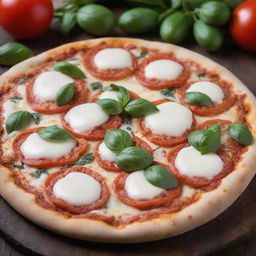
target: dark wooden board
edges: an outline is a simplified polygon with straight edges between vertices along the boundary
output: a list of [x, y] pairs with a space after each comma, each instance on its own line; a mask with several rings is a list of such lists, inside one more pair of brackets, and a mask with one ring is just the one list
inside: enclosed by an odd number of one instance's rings
[[[182, 235], [172, 238], [159, 241], [141, 244], [127, 244], [119, 245], [96, 243], [81, 241], [63, 237], [43, 229], [26, 220], [14, 210], [2, 199], [0, 199], [0, 234], [10, 243], [26, 255], [39, 254], [39, 255], [70, 256], [79, 256], [83, 255], [90, 256], [144, 255], [151, 256], [156, 255], [161, 256], [168, 255], [181, 256], [185, 255], [193, 256], [202, 255], [219, 250], [254, 232], [256, 228], [256, 206], [255, 202], [256, 196], [256, 184], [253, 180], [248, 188], [236, 202], [226, 211], [214, 220], [194, 230]], [[210, 58], [231, 70], [239, 78], [256, 94], [256, 55], [242, 50], [229, 41], [218, 53], [207, 53], [199, 47], [189, 38], [183, 45]], [[34, 52], [39, 53], [65, 43], [79, 40], [83, 40], [92, 38], [84, 32], [78, 30], [68, 37], [63, 37], [58, 31], [56, 25], [53, 25], [51, 30], [46, 33], [43, 37], [26, 42], [22, 42], [29, 46]], [[0, 46], [4, 43], [13, 41], [13, 38], [0, 29]], [[157, 35], [142, 37], [149, 40], [161, 40]], [[119, 30], [113, 36], [124, 36]], [[8, 68], [0, 68], [0, 73], [3, 73]]]

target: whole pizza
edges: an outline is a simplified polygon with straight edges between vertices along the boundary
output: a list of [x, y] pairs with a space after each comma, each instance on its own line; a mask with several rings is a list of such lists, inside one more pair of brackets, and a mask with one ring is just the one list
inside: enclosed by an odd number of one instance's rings
[[127, 38], [103, 38], [64, 45], [36, 56], [13, 67], [0, 78], [0, 120], [1, 124], [0, 173], [0, 193], [7, 202], [25, 217], [43, 227], [66, 236], [87, 240], [102, 242], [128, 243], [156, 240], [177, 235], [199, 226], [214, 218], [230, 206], [244, 190], [255, 174], [256, 147], [254, 138], [256, 131], [255, 99], [251, 92], [229, 71], [205, 57], [186, 49], [174, 45]]

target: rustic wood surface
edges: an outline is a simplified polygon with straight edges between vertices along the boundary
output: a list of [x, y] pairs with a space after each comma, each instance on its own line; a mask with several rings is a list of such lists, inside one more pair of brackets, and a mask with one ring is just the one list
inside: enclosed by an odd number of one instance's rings
[[[67, 238], [54, 234], [35, 225], [26, 220], [16, 212], [0, 197], [0, 234], [3, 239], [0, 238], [0, 255], [20, 256], [25, 255], [82, 256], [80, 255], [93, 256], [142, 255], [153, 256], [157, 255], [161, 256], [170, 255], [178, 256], [183, 255], [189, 256], [210, 254], [215, 256], [220, 255], [233, 256], [251, 256], [256, 255], [256, 203], [256, 182], [252, 181], [248, 188], [238, 200], [226, 211], [214, 220], [193, 231], [177, 237], [160, 241], [143, 244], [131, 245], [122, 245], [100, 244], [79, 241]], [[186, 47], [202, 54], [210, 58], [228, 68], [242, 80], [253, 92], [256, 96], [256, 54], [249, 53], [240, 49], [228, 40], [223, 48], [218, 53], [208, 53], [197, 46], [190, 37], [182, 46]], [[65, 43], [75, 41], [89, 39], [93, 37], [78, 29], [73, 32], [71, 36], [65, 37], [58, 32], [58, 24], [55, 23], [45, 35], [37, 39], [29, 41], [20, 41], [32, 49], [35, 53], [39, 53]], [[15, 41], [12, 37], [0, 29], [0, 45], [5, 43]], [[150, 40], [160, 40], [157, 34], [141, 37]], [[117, 28], [113, 36], [125, 36]], [[8, 69], [0, 66], [0, 74]], [[117, 14], [121, 12], [117, 9]]]

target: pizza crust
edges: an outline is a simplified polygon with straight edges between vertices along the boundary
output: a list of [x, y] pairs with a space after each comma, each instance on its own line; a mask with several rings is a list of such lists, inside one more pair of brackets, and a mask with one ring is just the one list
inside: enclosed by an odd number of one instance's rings
[[[241, 194], [245, 189], [255, 174], [256, 164], [256, 143], [254, 139], [254, 144], [248, 147], [248, 150], [242, 155], [242, 161], [239, 162], [234, 171], [224, 178], [218, 188], [202, 195], [201, 199], [177, 213], [161, 215], [161, 217], [142, 222], [137, 222], [116, 228], [109, 225], [101, 221], [89, 219], [68, 218], [57, 212], [43, 208], [35, 202], [34, 195], [26, 192], [13, 183], [11, 174], [12, 170], [0, 165], [0, 192], [3, 198], [14, 208], [24, 216], [33, 222], [45, 228], [67, 236], [80, 239], [100, 242], [127, 243], [142, 242], [160, 239], [177, 235], [185, 232], [201, 225], [213, 219], [230, 206]], [[121, 38], [102, 38], [93, 40], [79, 42], [67, 44], [41, 54], [17, 65], [12, 68], [0, 77], [0, 92], [4, 90], [3, 86], [15, 76], [41, 64], [49, 58], [68, 49], [72, 48], [91, 47], [104, 41], [110, 44], [116, 45], [123, 44], [133, 44], [139, 47], [143, 47], [161, 49], [162, 52], [174, 52], [176, 56], [185, 59], [194, 59], [203, 66], [220, 74], [222, 79], [230, 81], [234, 86], [234, 91], [239, 94], [246, 93], [246, 104], [250, 110], [247, 116], [247, 120], [251, 125], [251, 130], [255, 138], [256, 130], [256, 100], [252, 93], [231, 72], [207, 58], [189, 50], [174, 45], [135, 39]]]

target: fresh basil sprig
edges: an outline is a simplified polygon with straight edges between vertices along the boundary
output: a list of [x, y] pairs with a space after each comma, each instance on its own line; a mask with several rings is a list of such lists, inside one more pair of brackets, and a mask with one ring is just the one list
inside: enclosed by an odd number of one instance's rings
[[163, 166], [153, 165], [144, 170], [144, 175], [148, 182], [155, 186], [166, 189], [173, 189], [177, 187], [178, 186], [178, 182], [174, 175], [164, 167]]
[[112, 84], [109, 86], [104, 88], [104, 90], [109, 91], [116, 91], [120, 92], [118, 94], [118, 100], [123, 108], [124, 107], [125, 107], [130, 100], [130, 94], [128, 90], [124, 87], [115, 85], [116, 84]]
[[33, 56], [34, 55], [32, 51], [28, 48], [22, 44], [18, 43], [6, 43], [0, 47], [0, 65], [4, 65], [11, 66], [16, 64], [24, 60]]
[[30, 112], [26, 111], [18, 111], [13, 113], [9, 116], [8, 117], [6, 121], [6, 129], [8, 134], [14, 131], [18, 131], [24, 128], [29, 125], [32, 119], [32, 116]]
[[118, 101], [111, 99], [99, 99], [101, 100], [97, 100], [96, 103], [101, 106], [101, 107], [107, 114], [112, 115], [116, 115], [120, 114], [123, 110], [122, 106], [121, 105]]
[[234, 123], [228, 126], [228, 131], [230, 136], [235, 140], [241, 144], [247, 146], [252, 144], [253, 142], [253, 138], [252, 134], [246, 126], [242, 123], [236, 122], [238, 123]]
[[81, 78], [86, 78], [86, 77], [82, 70], [75, 65], [71, 63], [65, 62], [59, 62], [55, 64], [53, 68], [54, 70], [62, 73], [72, 78], [78, 78], [83, 79]]
[[139, 170], [141, 170], [147, 167], [152, 163], [153, 159], [152, 155], [147, 151], [144, 149], [137, 147], [127, 147], [117, 155], [115, 161], [118, 167], [126, 171], [131, 172]]
[[191, 132], [188, 138], [189, 143], [196, 149], [202, 153], [200, 154], [206, 154], [211, 152], [215, 152], [220, 146], [221, 138], [221, 124], [219, 123], [214, 125], [207, 129], [199, 130]]
[[72, 83], [70, 83], [61, 87], [58, 91], [56, 97], [56, 102], [58, 106], [62, 106], [69, 103], [73, 98], [75, 93], [74, 85], [73, 81]]
[[157, 107], [149, 101], [144, 99], [140, 99], [142, 98], [133, 100], [126, 105], [125, 109], [124, 109], [126, 113], [127, 113], [133, 117], [140, 117], [145, 115], [146, 114], [155, 112], [159, 111]]
[[107, 131], [104, 138], [104, 141], [107, 147], [112, 151], [116, 153], [119, 153], [126, 148], [132, 146], [133, 141], [129, 133], [121, 129], [113, 129]]
[[185, 95], [185, 101], [190, 104], [193, 105], [202, 106], [206, 106], [213, 105], [213, 102], [209, 96], [203, 93], [199, 92], [186, 92]]
[[40, 137], [45, 140], [51, 142], [61, 142], [70, 140], [74, 140], [74, 139], [70, 133], [64, 129], [57, 127], [59, 126], [54, 125], [54, 126], [47, 127], [42, 129], [37, 132]]

